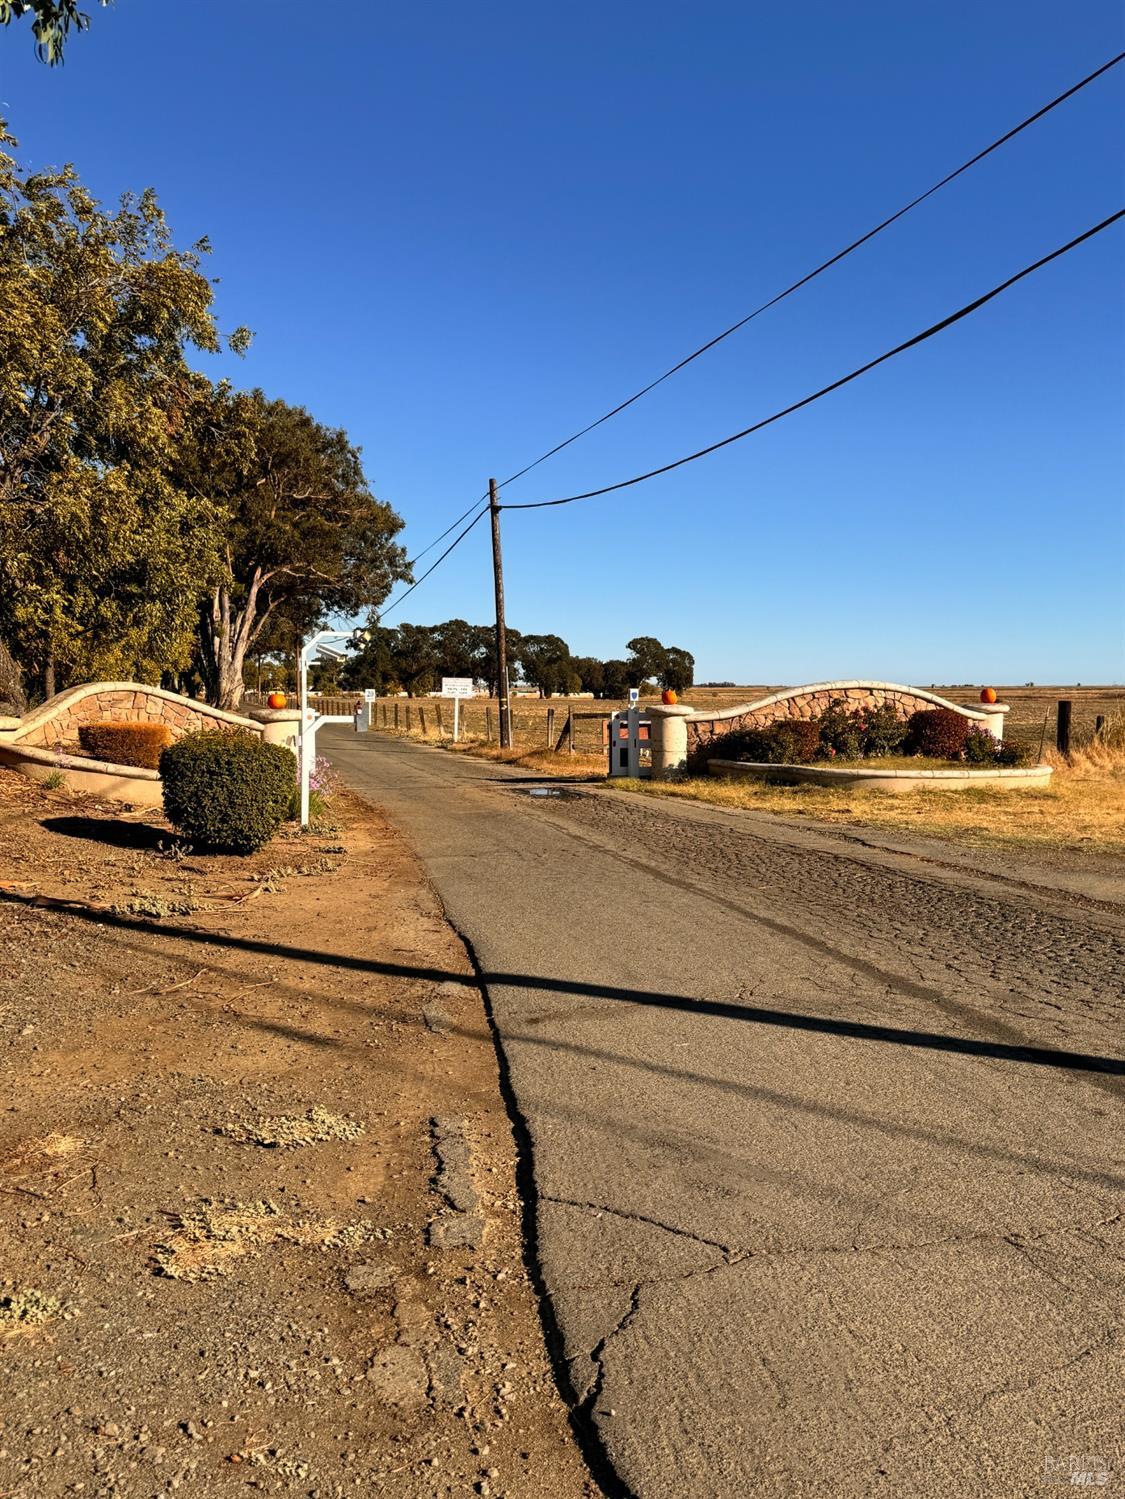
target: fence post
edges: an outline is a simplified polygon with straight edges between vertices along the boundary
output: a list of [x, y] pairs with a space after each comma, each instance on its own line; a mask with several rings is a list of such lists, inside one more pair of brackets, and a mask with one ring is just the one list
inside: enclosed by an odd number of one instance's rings
[[572, 756], [575, 750], [574, 741], [574, 713], [573, 708], [568, 714], [566, 727], [568, 751]]
[[444, 727], [442, 707], [441, 702], [438, 700], [435, 704], [435, 713], [439, 733], [443, 738], [445, 732]]
[[1095, 716], [1095, 731], [1094, 729], [1095, 738], [1100, 738], [1103, 736], [1106, 719], [1105, 715], [1099, 714]]
[[405, 710], [406, 732], [409, 733], [412, 731], [412, 723], [413, 709], [412, 705], [408, 703]]
[[396, 702], [394, 706], [394, 729], [396, 733], [399, 731], [400, 723], [400, 705]]
[[1059, 753], [1068, 758], [1070, 751], [1072, 712], [1072, 700], [1058, 700], [1057, 705], [1056, 738], [1056, 747]]
[[546, 733], [547, 745], [547, 749], [550, 750], [554, 748], [554, 734], [555, 712], [554, 707], [548, 707], [547, 712]]
[[424, 737], [427, 733], [427, 727], [424, 707], [420, 705], [419, 708], [419, 716], [421, 731]]
[[490, 744], [493, 742], [493, 728], [492, 709], [490, 705], [486, 705], [485, 710], [486, 734], [486, 742]]

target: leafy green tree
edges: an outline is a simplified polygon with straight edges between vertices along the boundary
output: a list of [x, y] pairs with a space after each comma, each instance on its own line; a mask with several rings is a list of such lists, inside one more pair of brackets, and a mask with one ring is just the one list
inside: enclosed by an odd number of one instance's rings
[[331, 615], [354, 615], [381, 603], [397, 580], [410, 577], [405, 552], [393, 539], [404, 524], [390, 506], [371, 495], [358, 451], [343, 431], [322, 426], [305, 411], [259, 392], [236, 393], [220, 386], [209, 395], [195, 421], [195, 441], [186, 445], [176, 476], [190, 494], [221, 512], [223, 535], [219, 574], [199, 614], [198, 658], [209, 701], [226, 709], [238, 708], [242, 696], [244, 663], [276, 612], [312, 623]]
[[[125, 195], [116, 211], [106, 211], [81, 184], [72, 167], [23, 175], [9, 149], [14, 139], [0, 126], [0, 630], [21, 668], [49, 694], [69, 681], [92, 676], [158, 676], [187, 665], [198, 596], [218, 568], [218, 513], [208, 499], [189, 498], [169, 472], [190, 412], [209, 383], [187, 366], [186, 348], [217, 352], [221, 342], [211, 312], [212, 286], [200, 267], [206, 244], [178, 251], [154, 194]], [[250, 335], [239, 329], [229, 342], [242, 351]]]
[[637, 637], [627, 642], [627, 648], [630, 654], [627, 664], [629, 676], [629, 687], [641, 687], [645, 681], [654, 680], [658, 681], [663, 677], [666, 661], [666, 651], [662, 644], [654, 637]]
[[373, 687], [381, 694], [399, 685], [395, 664], [395, 646], [398, 632], [387, 627], [370, 626], [367, 641], [348, 658], [341, 670], [341, 684], [348, 690]]
[[605, 676], [605, 663], [595, 657], [574, 657], [571, 662], [580, 682], [580, 690], [593, 693], [595, 697], [601, 696], [604, 690]]
[[477, 673], [479, 646], [479, 635], [477, 629], [461, 619], [453, 619], [433, 627], [436, 658], [435, 675], [439, 678], [443, 676], [476, 678]]
[[619, 700], [626, 697], [631, 684], [631, 675], [628, 663], [619, 659], [611, 659], [602, 663], [603, 673], [603, 697], [612, 700]]
[[395, 640], [392, 649], [392, 658], [396, 677], [402, 688], [412, 697], [423, 695], [434, 689], [438, 663], [435, 634], [432, 627], [402, 623], [394, 632]]
[[[54, 65], [62, 61], [66, 41], [72, 28], [76, 31], [88, 30], [89, 15], [80, 10], [75, 0], [0, 0], [0, 24], [9, 25], [13, 20], [30, 14], [32, 18], [32, 31], [36, 44], [36, 51], [41, 61]], [[104, 8], [109, 0], [98, 0]]]
[[563, 639], [555, 634], [537, 635], [523, 635], [520, 643], [518, 659], [525, 679], [539, 690], [541, 697], [570, 691], [572, 683], [578, 680], [573, 668], [569, 648]]
[[694, 658], [691, 653], [677, 647], [668, 647], [665, 652], [664, 668], [659, 678], [660, 686], [681, 692], [691, 687], [694, 681]]

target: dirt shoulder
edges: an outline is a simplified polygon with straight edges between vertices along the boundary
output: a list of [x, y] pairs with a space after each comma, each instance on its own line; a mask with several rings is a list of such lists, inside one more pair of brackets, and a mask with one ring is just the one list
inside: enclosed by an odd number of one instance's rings
[[15, 1496], [275, 1493], [338, 1498], [347, 1494], [579, 1496], [596, 1495], [553, 1382], [533, 1291], [524, 1268], [513, 1137], [499, 1090], [495, 1050], [469, 962], [407, 847], [367, 805], [348, 799], [338, 833], [281, 839], [253, 858], [179, 856], [160, 821], [104, 804], [76, 802], [0, 771], [0, 1097], [0, 1494]]

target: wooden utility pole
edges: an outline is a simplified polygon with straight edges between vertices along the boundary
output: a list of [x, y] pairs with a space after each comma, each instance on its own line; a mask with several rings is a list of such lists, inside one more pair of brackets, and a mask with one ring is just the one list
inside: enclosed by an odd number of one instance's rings
[[509, 748], [511, 744], [510, 708], [508, 696], [508, 666], [499, 514], [500, 510], [497, 498], [497, 486], [494, 478], [489, 478], [489, 493], [496, 613], [496, 643], [497, 689], [499, 704], [499, 736], [501, 748]]

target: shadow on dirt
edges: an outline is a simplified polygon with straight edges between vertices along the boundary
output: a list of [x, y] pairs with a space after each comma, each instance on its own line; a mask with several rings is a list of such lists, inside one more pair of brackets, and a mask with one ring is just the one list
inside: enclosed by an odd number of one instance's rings
[[41, 825], [46, 831], [122, 849], [155, 851], [162, 846], [167, 847], [176, 842], [175, 836], [166, 829], [132, 821], [81, 816], [61, 816], [42, 819]]

